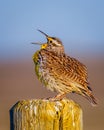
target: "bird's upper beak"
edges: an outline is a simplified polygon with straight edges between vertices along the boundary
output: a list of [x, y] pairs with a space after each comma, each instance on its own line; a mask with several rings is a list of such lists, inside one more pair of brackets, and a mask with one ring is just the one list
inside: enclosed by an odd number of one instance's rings
[[47, 39], [49, 36], [47, 34], [40, 30], [38, 30], [38, 31], [46, 36]]
[[48, 35], [42, 31], [40, 30], [38, 30], [39, 32], [46, 36], [47, 42], [48, 44], [48, 40], [49, 41], [53, 39]]

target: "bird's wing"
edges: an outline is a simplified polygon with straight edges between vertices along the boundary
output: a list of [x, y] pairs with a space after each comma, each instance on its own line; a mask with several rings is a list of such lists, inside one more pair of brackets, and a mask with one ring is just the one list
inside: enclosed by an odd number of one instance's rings
[[83, 85], [86, 86], [87, 86], [88, 82], [87, 81], [87, 76], [86, 67], [81, 63], [75, 59], [73, 58], [71, 58], [65, 55], [66, 56], [58, 56], [54, 54], [52, 53], [54, 52], [49, 52], [44, 50], [42, 55], [45, 55], [42, 57], [46, 59], [46, 67], [50, 72], [51, 73], [57, 78], [64, 81], [68, 83], [68, 82], [73, 81], [71, 82], [75, 82], [83, 86]]
[[86, 66], [74, 58], [72, 58], [68, 56], [67, 55], [67, 60], [68, 58], [67, 64], [70, 64], [74, 72], [75, 73], [80, 76], [85, 80], [87, 80], [88, 76], [87, 78], [87, 70]]

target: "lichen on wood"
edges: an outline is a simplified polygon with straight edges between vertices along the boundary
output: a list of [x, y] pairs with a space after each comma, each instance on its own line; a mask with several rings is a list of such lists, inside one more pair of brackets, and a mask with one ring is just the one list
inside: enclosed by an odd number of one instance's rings
[[11, 126], [11, 130], [82, 130], [83, 128], [82, 114], [82, 110], [80, 106], [78, 104], [71, 100], [65, 99], [58, 101], [53, 101], [42, 99], [35, 99], [31, 100], [23, 100], [18, 102], [11, 108], [10, 112]]

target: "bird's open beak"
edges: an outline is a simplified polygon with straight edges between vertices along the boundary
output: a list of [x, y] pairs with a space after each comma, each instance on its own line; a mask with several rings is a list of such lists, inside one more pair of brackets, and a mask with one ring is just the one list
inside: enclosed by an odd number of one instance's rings
[[[49, 36], [45, 33], [42, 31], [38, 29], [39, 32], [45, 35], [48, 40]], [[35, 42], [37, 43], [33, 42], [32, 44], [34, 44], [41, 45], [46, 43]]]

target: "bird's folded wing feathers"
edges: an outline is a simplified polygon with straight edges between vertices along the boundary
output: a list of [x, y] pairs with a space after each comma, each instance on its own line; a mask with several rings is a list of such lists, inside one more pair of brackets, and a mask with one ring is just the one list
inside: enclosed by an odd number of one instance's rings
[[68, 80], [70, 83], [70, 81], [78, 83], [78, 84], [87, 86], [88, 83], [87, 78], [87, 71], [85, 66], [77, 60], [68, 56], [64, 55], [66, 56], [58, 56], [54, 54], [53, 56], [53, 52], [51, 53], [47, 53], [49, 52], [44, 50], [45, 57], [44, 55], [43, 57], [45, 58], [46, 56], [46, 60], [47, 58], [45, 65], [46, 63], [47, 69], [51, 72], [49, 73], [53, 73], [53, 75], [57, 78], [58, 76], [58, 79], [66, 81], [68, 84]]

